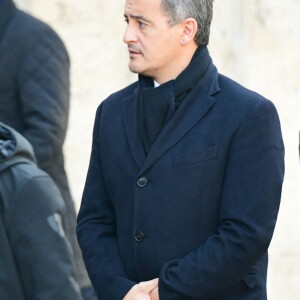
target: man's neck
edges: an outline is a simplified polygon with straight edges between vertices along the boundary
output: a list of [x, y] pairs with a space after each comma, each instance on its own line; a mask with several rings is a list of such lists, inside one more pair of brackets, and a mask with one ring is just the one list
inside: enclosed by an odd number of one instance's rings
[[198, 47], [195, 43], [187, 49], [185, 49], [185, 51], [182, 55], [178, 55], [179, 59], [175, 61], [171, 67], [166, 72], [155, 77], [153, 77], [154, 82], [156, 82], [160, 85], [171, 80], [173, 80], [177, 78], [179, 74], [181, 74], [186, 68], [190, 63], [193, 56]]

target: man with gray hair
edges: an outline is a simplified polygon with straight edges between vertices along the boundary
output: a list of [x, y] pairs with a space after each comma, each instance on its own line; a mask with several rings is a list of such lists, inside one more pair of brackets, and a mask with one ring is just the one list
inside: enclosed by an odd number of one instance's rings
[[126, 0], [124, 17], [128, 25], [123, 38], [129, 50], [129, 69], [138, 75], [138, 81], [111, 95], [99, 105], [95, 120], [91, 158], [78, 219], [77, 234], [87, 269], [99, 300], [136, 300], [266, 300], [267, 252], [273, 233], [279, 207], [284, 170], [284, 149], [278, 115], [272, 102], [218, 73], [209, 54], [207, 47], [212, 16], [213, 0]]

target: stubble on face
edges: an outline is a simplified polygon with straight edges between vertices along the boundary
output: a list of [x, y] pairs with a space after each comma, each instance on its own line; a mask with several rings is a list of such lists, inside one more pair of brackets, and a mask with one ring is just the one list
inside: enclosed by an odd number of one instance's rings
[[[143, 68], [142, 67], [139, 63], [140, 60], [146, 61], [144, 56], [143, 51], [140, 47], [134, 45], [130, 45], [128, 46], [129, 58], [129, 70], [134, 73], [141, 73]], [[145, 69], [145, 66], [144, 67]]]
[[129, 68], [131, 72], [140, 74], [151, 77], [154, 79], [159, 77], [163, 74], [171, 73], [172, 65], [178, 54], [178, 40], [179, 38], [178, 31], [174, 30], [175, 26], [171, 26], [168, 18], [161, 7], [161, 0], [127, 0], [125, 6], [125, 19], [128, 24], [124, 36], [123, 41], [127, 44], [129, 53]]

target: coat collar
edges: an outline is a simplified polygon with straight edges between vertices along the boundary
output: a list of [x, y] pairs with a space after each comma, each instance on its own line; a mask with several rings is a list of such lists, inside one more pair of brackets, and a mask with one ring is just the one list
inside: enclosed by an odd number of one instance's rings
[[124, 124], [130, 149], [137, 164], [140, 170], [139, 175], [141, 175], [146, 171], [163, 155], [178, 142], [181, 138], [185, 136], [189, 130], [197, 124], [205, 115], [209, 111], [216, 101], [213, 95], [220, 90], [218, 83], [218, 72], [214, 65], [211, 62], [205, 73], [194, 88], [187, 96], [166, 125], [162, 130], [150, 150], [146, 157], [138, 132], [137, 111], [137, 93], [123, 100], [123, 114]]
[[157, 138], [162, 129], [172, 117], [176, 110], [184, 100], [188, 94], [195, 86], [204, 75], [212, 61], [206, 46], [199, 46], [196, 50], [189, 64], [179, 75], [176, 79], [170, 80], [156, 88], [153, 87], [153, 79], [146, 76], [139, 75], [139, 81], [138, 98], [139, 112], [138, 117], [139, 121], [139, 133], [146, 153], [148, 153], [151, 147]]
[[133, 95], [124, 99], [122, 103], [122, 109], [124, 125], [126, 133], [129, 146], [134, 158], [136, 163], [139, 168], [141, 168], [146, 157], [145, 153], [139, 133], [138, 126], [138, 111], [137, 98], [138, 100], [137, 92], [136, 88]]
[[8, 22], [12, 16], [16, 8], [14, 3], [10, 0], [4, 0], [4, 2], [0, 4], [0, 39], [1, 39], [5, 30], [6, 26]]

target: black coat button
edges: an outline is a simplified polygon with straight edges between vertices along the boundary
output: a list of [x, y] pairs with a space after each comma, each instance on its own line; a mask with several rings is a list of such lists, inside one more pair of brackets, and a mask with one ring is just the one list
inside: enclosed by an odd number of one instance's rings
[[137, 242], [142, 242], [144, 240], [145, 236], [143, 232], [138, 232], [134, 235], [136, 236], [134, 237]]
[[142, 188], [146, 186], [148, 182], [148, 181], [146, 177], [142, 177], [137, 180], [137, 185]]

